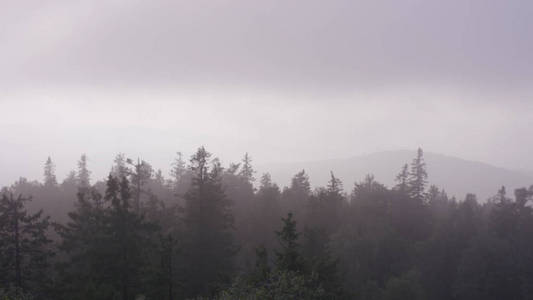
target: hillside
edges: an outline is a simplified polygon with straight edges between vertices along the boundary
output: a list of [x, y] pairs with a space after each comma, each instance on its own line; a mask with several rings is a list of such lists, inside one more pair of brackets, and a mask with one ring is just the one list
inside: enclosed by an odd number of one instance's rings
[[[378, 181], [390, 186], [394, 184], [394, 179], [404, 163], [409, 163], [415, 155], [415, 151], [401, 150], [381, 152], [342, 159], [286, 163], [271, 163], [258, 166], [259, 173], [267, 171], [271, 173], [273, 180], [281, 186], [289, 185], [292, 175], [304, 168], [310, 177], [311, 183], [314, 187], [325, 185], [329, 179], [330, 170], [343, 181], [345, 190], [350, 191], [354, 183], [363, 179], [366, 174], [373, 174]], [[475, 193], [480, 201], [484, 201], [495, 193], [503, 184], [511, 194], [514, 188], [533, 185], [533, 175], [524, 172], [504, 169], [484, 163], [466, 160], [454, 157], [428, 152], [425, 156], [429, 182], [445, 189], [449, 195], [454, 195], [459, 199], [463, 199], [466, 193]]]

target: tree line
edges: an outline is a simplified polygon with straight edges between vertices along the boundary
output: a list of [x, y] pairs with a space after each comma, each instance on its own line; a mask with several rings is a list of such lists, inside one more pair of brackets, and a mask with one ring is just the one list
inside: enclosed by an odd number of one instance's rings
[[511, 199], [503, 186], [492, 197], [480, 203], [472, 193], [459, 200], [446, 194], [445, 190], [429, 184], [422, 149], [418, 150], [416, 157], [399, 170], [395, 186], [387, 187], [369, 175], [345, 192], [342, 182], [332, 173], [328, 186], [312, 189], [305, 170], [296, 173], [288, 187], [280, 188], [266, 172], [257, 178], [250, 155], [245, 154], [241, 162], [225, 166], [201, 146], [187, 163], [179, 152], [168, 179], [146, 161], [129, 159], [123, 154], [117, 155], [107, 179], [92, 183], [87, 156], [81, 155], [77, 171], [73, 171], [60, 183], [56, 179], [54, 162], [49, 157], [45, 162], [43, 183], [22, 178], [0, 192], [0, 299], [360, 299], [529, 299], [533, 297], [533, 213], [531, 207], [533, 187], [517, 189]]

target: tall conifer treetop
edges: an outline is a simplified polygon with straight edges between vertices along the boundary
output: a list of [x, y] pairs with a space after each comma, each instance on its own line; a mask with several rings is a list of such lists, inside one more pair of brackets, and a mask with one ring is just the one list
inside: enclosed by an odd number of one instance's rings
[[245, 153], [245, 154], [242, 160], [241, 169], [239, 173], [242, 177], [244, 177], [247, 181], [251, 183], [255, 181], [254, 175], [255, 171], [252, 166], [251, 164], [252, 160], [248, 153]]
[[416, 158], [412, 162], [408, 180], [408, 184], [409, 195], [414, 199], [419, 201], [423, 201], [425, 197], [425, 189], [427, 182], [427, 178], [426, 165], [423, 156], [423, 151], [420, 147], [417, 152]]
[[86, 154], [82, 154], [79, 161], [78, 162], [78, 184], [80, 188], [86, 188], [90, 187], [90, 176], [91, 172], [88, 170], [87, 161], [88, 160]]
[[57, 185], [57, 181], [55, 173], [55, 165], [52, 161], [50, 155], [45, 162], [44, 171], [44, 185], [47, 186], [55, 186]]

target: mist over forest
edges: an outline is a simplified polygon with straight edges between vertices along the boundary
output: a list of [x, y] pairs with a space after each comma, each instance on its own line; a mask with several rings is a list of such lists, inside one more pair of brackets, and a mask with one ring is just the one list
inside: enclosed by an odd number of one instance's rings
[[225, 166], [203, 147], [188, 159], [178, 152], [167, 176], [146, 161], [117, 154], [107, 179], [93, 179], [86, 154], [81, 155], [76, 169], [63, 179], [56, 177], [54, 162], [50, 156], [44, 163], [42, 181], [31, 181], [22, 177], [11, 185], [3, 188], [0, 205], [2, 282], [4, 297], [18, 299], [233, 299], [501, 299], [512, 295], [512, 299], [527, 299], [532, 248], [533, 212], [529, 204], [533, 197], [533, 187], [521, 187], [508, 194], [505, 186], [495, 187], [493, 196], [481, 201], [471, 192], [461, 199], [448, 195], [442, 187], [431, 185], [423, 150], [419, 148], [398, 170], [392, 185], [383, 185], [371, 173], [351, 184], [344, 183], [331, 171], [326, 185], [312, 188], [309, 175], [303, 169], [294, 174], [288, 186], [278, 186], [268, 173], [258, 174], [248, 152], [241, 160]]
[[533, 0], [290, 0], [158, 0], [68, 1], [4, 0], [0, 2], [0, 300], [310, 300], [314, 299], [395, 300], [533, 300], [533, 30]]

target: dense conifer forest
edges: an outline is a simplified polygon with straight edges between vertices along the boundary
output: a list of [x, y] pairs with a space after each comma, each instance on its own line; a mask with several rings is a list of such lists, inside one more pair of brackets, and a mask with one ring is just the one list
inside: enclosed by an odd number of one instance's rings
[[526, 187], [509, 192], [503, 187], [494, 186], [494, 196], [489, 199], [478, 199], [471, 193], [461, 200], [446, 194], [445, 187], [430, 185], [431, 174], [427, 174], [422, 150], [398, 172], [396, 186], [384, 186], [370, 174], [358, 182], [341, 182], [332, 171], [327, 186], [313, 189], [305, 170], [295, 174], [289, 186], [280, 188], [267, 174], [255, 173], [251, 156], [246, 153], [241, 161], [225, 166], [202, 146], [189, 160], [178, 153], [168, 177], [142, 159], [131, 159], [123, 154], [117, 155], [108, 177], [100, 182], [92, 178], [87, 157], [82, 154], [76, 170], [62, 180], [56, 178], [54, 160], [49, 157], [44, 164], [44, 180], [40, 182], [22, 178], [1, 190], [0, 198], [0, 299], [63, 299], [67, 300], [122, 299], [357, 299], [365, 300], [422, 299], [458, 299], [471, 300], [532, 299], [533, 289], [533, 187]]

